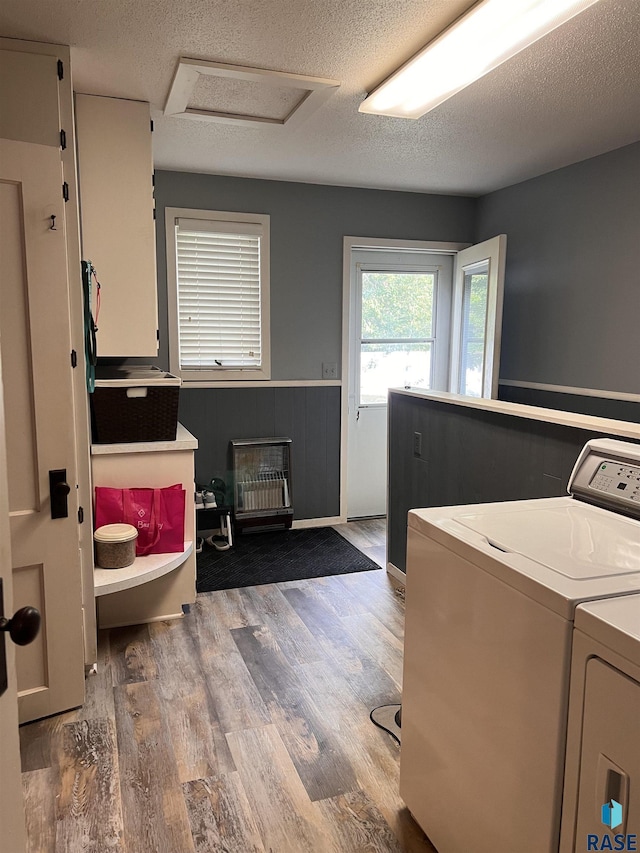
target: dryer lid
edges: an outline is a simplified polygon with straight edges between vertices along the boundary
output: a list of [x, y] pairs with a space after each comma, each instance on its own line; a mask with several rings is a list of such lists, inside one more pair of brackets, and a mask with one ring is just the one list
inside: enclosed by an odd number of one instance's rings
[[587, 580], [640, 573], [640, 522], [600, 508], [565, 499], [561, 505], [510, 511], [459, 515], [454, 518], [458, 523], [480, 534], [493, 546], [505, 552], [518, 554], [569, 578], [576, 580]]

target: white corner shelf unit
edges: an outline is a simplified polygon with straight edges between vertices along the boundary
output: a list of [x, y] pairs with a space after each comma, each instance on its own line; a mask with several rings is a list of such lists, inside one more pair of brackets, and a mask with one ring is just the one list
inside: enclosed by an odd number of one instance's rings
[[193, 550], [193, 541], [184, 542], [184, 548], [182, 552], [163, 554], [154, 554], [143, 557], [137, 557], [132, 565], [119, 569], [104, 569], [96, 567], [94, 573], [94, 585], [96, 598], [105, 595], [130, 589], [159, 578], [180, 567], [191, 554]]
[[94, 582], [99, 628], [110, 628], [183, 617], [183, 605], [195, 602], [196, 559], [193, 544], [195, 540], [195, 511], [193, 501], [194, 477], [194, 452], [199, 442], [179, 423], [175, 441], [143, 442], [120, 444], [94, 444], [91, 449], [93, 485], [120, 488], [148, 487], [159, 488], [179, 483], [186, 491], [185, 536], [183, 552], [138, 557], [131, 566], [121, 569], [103, 569], [96, 567], [94, 571]]

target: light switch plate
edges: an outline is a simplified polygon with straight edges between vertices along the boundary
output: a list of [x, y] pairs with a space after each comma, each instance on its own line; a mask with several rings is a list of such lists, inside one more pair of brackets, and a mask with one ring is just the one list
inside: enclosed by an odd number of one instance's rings
[[322, 375], [323, 379], [337, 379], [337, 363], [333, 362], [327, 362], [322, 364]]

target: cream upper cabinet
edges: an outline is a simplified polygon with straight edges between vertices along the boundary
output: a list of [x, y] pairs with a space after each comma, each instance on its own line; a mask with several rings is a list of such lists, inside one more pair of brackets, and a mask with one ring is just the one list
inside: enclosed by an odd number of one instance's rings
[[97, 353], [99, 357], [155, 357], [157, 353], [157, 305], [152, 147], [149, 104], [144, 102], [76, 94], [76, 119], [83, 259], [93, 262], [101, 287], [101, 306], [98, 320]]
[[0, 138], [51, 146], [57, 148], [61, 146], [61, 122], [59, 112], [59, 86], [60, 74], [64, 75], [64, 65], [57, 55], [38, 54], [11, 49], [0, 51], [0, 79], [2, 83], [0, 90]]

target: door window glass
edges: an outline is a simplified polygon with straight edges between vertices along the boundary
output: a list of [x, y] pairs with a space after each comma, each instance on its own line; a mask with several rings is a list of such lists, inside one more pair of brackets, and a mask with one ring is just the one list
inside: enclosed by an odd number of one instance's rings
[[468, 396], [482, 397], [485, 366], [484, 362], [487, 310], [488, 278], [488, 262], [481, 266], [476, 266], [470, 270], [465, 270], [464, 279], [462, 309], [460, 393]]
[[361, 278], [362, 297], [361, 302], [361, 324], [359, 394], [359, 405], [386, 404], [388, 387], [408, 385], [429, 390], [432, 383], [432, 350], [434, 339], [434, 300], [437, 272], [362, 271]]

